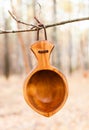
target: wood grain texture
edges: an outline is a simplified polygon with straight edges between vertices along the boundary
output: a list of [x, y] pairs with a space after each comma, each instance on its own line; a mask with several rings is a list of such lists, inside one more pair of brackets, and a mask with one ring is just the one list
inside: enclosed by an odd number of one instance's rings
[[52, 115], [62, 108], [66, 100], [68, 95], [68, 91], [67, 82], [63, 74], [57, 70], [57, 69], [52, 66], [51, 66], [49, 61], [50, 59], [50, 55], [52, 50], [54, 46], [54, 45], [47, 41], [39, 41], [35, 43], [31, 46], [31, 49], [35, 55], [38, 61], [38, 64], [36, 68], [30, 73], [28, 75], [25, 81], [24, 86], [24, 90], [23, 88], [24, 94], [25, 99], [29, 106], [33, 107], [31, 108], [33, 109], [40, 114], [41, 114], [48, 117]]
[[50, 61], [49, 63], [50, 59], [50, 56], [51, 52], [54, 47], [54, 45], [47, 41], [39, 41], [37, 42], [31, 46], [31, 49], [35, 55], [38, 61], [38, 67], [37, 65], [38, 69], [37, 67], [38, 70], [46, 68], [49, 68], [50, 66]]

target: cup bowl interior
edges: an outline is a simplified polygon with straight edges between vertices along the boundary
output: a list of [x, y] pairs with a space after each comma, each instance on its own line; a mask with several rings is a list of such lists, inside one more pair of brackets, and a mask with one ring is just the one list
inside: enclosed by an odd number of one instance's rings
[[42, 112], [51, 112], [58, 108], [63, 103], [65, 99], [66, 92], [67, 90], [66, 85], [64, 80], [60, 74], [50, 70], [42, 70], [38, 71], [32, 75], [28, 81], [28, 82], [26, 86], [26, 93], [29, 104], [30, 104], [36, 108], [38, 110]]

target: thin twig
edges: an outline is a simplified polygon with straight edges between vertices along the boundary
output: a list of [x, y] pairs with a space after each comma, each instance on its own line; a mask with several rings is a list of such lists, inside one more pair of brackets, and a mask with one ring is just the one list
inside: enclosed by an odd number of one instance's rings
[[32, 26], [33, 29], [33, 27], [37, 28], [38, 26], [24, 22], [16, 18], [16, 16], [9, 11], [8, 11], [12, 18], [17, 22], [21, 24], [27, 25], [28, 26]]
[[62, 25], [70, 23], [83, 21], [88, 20], [89, 20], [89, 17], [86, 17], [82, 18], [78, 18], [70, 20], [64, 21], [57, 23], [49, 25], [44, 26], [47, 28], [48, 28], [56, 26]]
[[[86, 18], [79, 18], [71, 20], [63, 21], [61, 22], [48, 25], [45, 25], [45, 28], [50, 28], [51, 27], [58, 26], [70, 23], [83, 21], [88, 20], [89, 20], [89, 17], [84, 17]], [[35, 27], [31, 29], [32, 28], [28, 29], [24, 29], [14, 30], [0, 30], [0, 34], [9, 33], [19, 33], [24, 32], [37, 31], [37, 27], [39, 26]], [[42, 28], [43, 27], [39, 27], [40, 31]]]
[[36, 16], [34, 18], [38, 24], [42, 25], [42, 23], [38, 20]]
[[28, 32], [33, 31], [37, 31], [37, 29], [25, 29], [13, 30], [1, 30], [0, 28], [0, 34], [9, 33], [15, 33]]

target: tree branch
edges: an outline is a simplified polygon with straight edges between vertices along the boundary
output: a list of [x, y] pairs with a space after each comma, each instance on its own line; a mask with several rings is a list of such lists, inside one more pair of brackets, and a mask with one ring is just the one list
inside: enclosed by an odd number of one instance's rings
[[8, 11], [11, 16], [17, 23], [24, 24], [25, 25], [34, 27], [38, 27], [38, 26], [24, 22], [16, 18], [16, 16], [9, 11]]
[[49, 25], [47, 25], [44, 27], [49, 28], [50, 27], [62, 25], [70, 23], [83, 21], [88, 20], [89, 20], [89, 17], [84, 17], [86, 18], [78, 18], [71, 20], [64, 21], [57, 23]]
[[33, 31], [37, 31], [37, 29], [25, 29], [13, 30], [1, 30], [0, 28], [0, 34], [11, 33], [15, 33], [28, 32]]
[[[59, 26], [70, 23], [83, 21], [88, 20], [89, 20], [89, 17], [84, 17], [86, 18], [79, 18], [71, 20], [64, 21], [52, 24], [48, 25], [45, 25], [45, 28], [51, 28], [49, 27]], [[26, 29], [12, 30], [0, 30], [0, 34], [9, 33], [19, 33], [24, 32], [37, 31], [37, 27], [41, 30], [43, 28], [38, 26], [32, 25], [36, 27], [32, 28], [34, 27]], [[21, 20], [20, 23], [22, 23]], [[30, 25], [29, 24], [29, 26], [30, 26]]]

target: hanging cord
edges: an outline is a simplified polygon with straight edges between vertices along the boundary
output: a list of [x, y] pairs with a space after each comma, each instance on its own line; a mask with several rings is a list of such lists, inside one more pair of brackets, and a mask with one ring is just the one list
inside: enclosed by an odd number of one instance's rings
[[37, 29], [37, 42], [39, 39], [39, 26]]
[[47, 40], [47, 34], [45, 26], [43, 25], [44, 32], [45, 40]]
[[47, 41], [47, 36], [46, 29], [44, 25], [39, 25], [39, 26], [37, 29], [37, 40], [39, 40], [39, 31], [40, 31], [39, 27], [42, 27], [44, 30], [45, 41], [46, 39]]
[[43, 27], [44, 31], [45, 40], [47, 40], [47, 34], [46, 30], [45, 25], [40, 22], [36, 17], [34, 17], [38, 24], [37, 31], [37, 40], [39, 40], [39, 33], [41, 27], [42, 29]]

